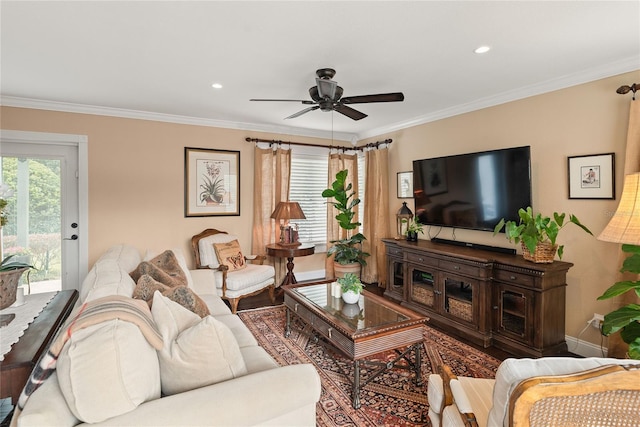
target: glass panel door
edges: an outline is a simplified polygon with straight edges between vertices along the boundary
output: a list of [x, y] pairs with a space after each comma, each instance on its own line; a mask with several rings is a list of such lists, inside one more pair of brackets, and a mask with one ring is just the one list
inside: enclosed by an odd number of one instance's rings
[[[72, 135], [34, 133], [3, 130], [0, 134], [0, 180], [8, 185], [15, 193], [7, 200], [7, 223], [0, 232], [0, 251], [7, 255], [12, 254], [31, 263], [36, 268], [29, 273], [31, 293], [39, 293], [62, 289], [77, 289], [80, 278], [86, 274], [84, 267], [81, 276], [80, 261], [80, 241], [85, 249], [87, 247], [79, 230], [87, 231], [79, 223], [79, 141]], [[28, 277], [23, 275], [23, 281]]]
[[61, 289], [61, 159], [55, 159], [3, 156], [1, 165], [2, 173], [2, 182], [10, 187], [15, 193], [7, 199], [6, 214], [7, 223], [2, 229], [2, 252], [4, 257], [13, 255], [14, 259], [28, 263], [36, 267], [29, 274], [21, 276], [22, 284], [26, 284], [28, 276], [31, 293], [49, 292]]

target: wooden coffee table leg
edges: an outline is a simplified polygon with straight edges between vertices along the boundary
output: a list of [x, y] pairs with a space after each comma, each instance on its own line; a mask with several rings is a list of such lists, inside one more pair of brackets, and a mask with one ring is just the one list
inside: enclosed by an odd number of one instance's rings
[[353, 398], [352, 405], [354, 409], [359, 409], [361, 405], [359, 397], [360, 387], [360, 361], [355, 359], [354, 364], [354, 373], [353, 394]]

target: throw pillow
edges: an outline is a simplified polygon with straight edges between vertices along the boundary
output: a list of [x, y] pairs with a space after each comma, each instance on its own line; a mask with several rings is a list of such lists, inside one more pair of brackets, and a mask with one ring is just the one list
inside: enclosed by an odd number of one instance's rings
[[186, 276], [175, 255], [172, 251], [168, 250], [150, 260], [141, 262], [134, 271], [130, 273], [136, 283], [142, 275], [146, 274], [150, 276], [154, 279], [170, 287], [185, 286], [188, 284]]
[[132, 297], [136, 299], [140, 299], [146, 301], [151, 309], [154, 294], [156, 290], [162, 292], [173, 289], [159, 282], [149, 275], [144, 273], [138, 280], [133, 292]]
[[210, 314], [208, 307], [204, 301], [190, 288], [183, 286], [172, 288], [157, 281], [150, 276], [145, 274], [140, 277], [131, 297], [146, 301], [152, 309], [154, 292], [160, 291], [164, 296], [181, 305], [196, 314], [202, 318]]
[[133, 410], [140, 404], [160, 397], [159, 361], [157, 352], [148, 342], [136, 324], [114, 319], [73, 332], [58, 358], [56, 367], [60, 388], [71, 411], [78, 419], [88, 423], [97, 423]]
[[228, 267], [229, 271], [239, 270], [246, 267], [245, 259], [241, 251], [238, 240], [234, 240], [226, 243], [214, 243], [213, 246], [220, 264]]
[[[179, 265], [183, 271], [186, 277], [188, 287], [193, 289], [194, 285], [193, 280], [185, 258], [182, 249], [178, 247], [170, 248], [177, 260]], [[151, 250], [147, 250], [142, 261], [149, 261], [158, 256], [157, 251]]]
[[156, 291], [152, 308], [152, 314], [164, 341], [164, 347], [159, 353], [161, 385], [163, 394], [168, 395], [179, 393], [241, 376], [248, 372], [237, 342], [230, 328], [210, 315], [202, 319]]

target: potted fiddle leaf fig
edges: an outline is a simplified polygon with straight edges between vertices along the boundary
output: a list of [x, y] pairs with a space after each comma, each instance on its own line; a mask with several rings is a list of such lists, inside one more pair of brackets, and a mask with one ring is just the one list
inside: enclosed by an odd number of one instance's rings
[[[635, 359], [640, 359], [640, 305], [631, 303], [617, 309], [605, 315], [602, 327], [602, 333], [607, 336], [620, 331], [622, 340], [629, 345], [628, 353], [630, 358]], [[630, 280], [616, 283], [606, 290], [597, 300], [603, 300], [615, 297], [623, 294], [629, 291], [633, 291], [636, 295], [640, 297], [640, 280], [634, 281]], [[630, 255], [626, 258], [620, 271], [640, 274], [640, 246], [623, 244], [621, 249]]]
[[593, 235], [591, 231], [579, 221], [575, 215], [569, 214], [569, 221], [565, 223], [566, 213], [553, 212], [553, 218], [537, 213], [535, 216], [531, 207], [524, 208], [518, 210], [519, 221], [505, 221], [503, 217], [496, 225], [494, 229], [494, 236], [504, 228], [506, 237], [510, 242], [521, 243], [523, 252], [523, 257], [530, 261], [538, 263], [552, 263], [557, 250], [558, 257], [562, 260], [564, 245], [558, 245], [556, 242], [559, 231], [565, 226], [570, 223], [574, 224], [589, 234]]
[[352, 234], [362, 223], [354, 221], [355, 213], [354, 208], [360, 203], [360, 199], [356, 197], [355, 193], [352, 189], [352, 183], [346, 184], [348, 170], [342, 170], [337, 173], [331, 188], [325, 189], [322, 193], [322, 197], [334, 200], [326, 202], [335, 207], [338, 213], [335, 217], [340, 227], [348, 232], [346, 238], [331, 241], [332, 245], [327, 252], [327, 257], [334, 255], [334, 268], [337, 267], [336, 275], [340, 271], [359, 271], [361, 267], [367, 264], [365, 258], [371, 255], [362, 250], [362, 242], [367, 238], [361, 233]]

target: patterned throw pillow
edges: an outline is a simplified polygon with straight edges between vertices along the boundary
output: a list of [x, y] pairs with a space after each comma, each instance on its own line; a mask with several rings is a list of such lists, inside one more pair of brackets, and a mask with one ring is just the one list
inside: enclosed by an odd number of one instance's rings
[[226, 243], [214, 243], [213, 246], [219, 262], [222, 265], [226, 265], [229, 269], [229, 271], [233, 271], [242, 269], [246, 267], [245, 259], [241, 251], [238, 240], [234, 240]]

